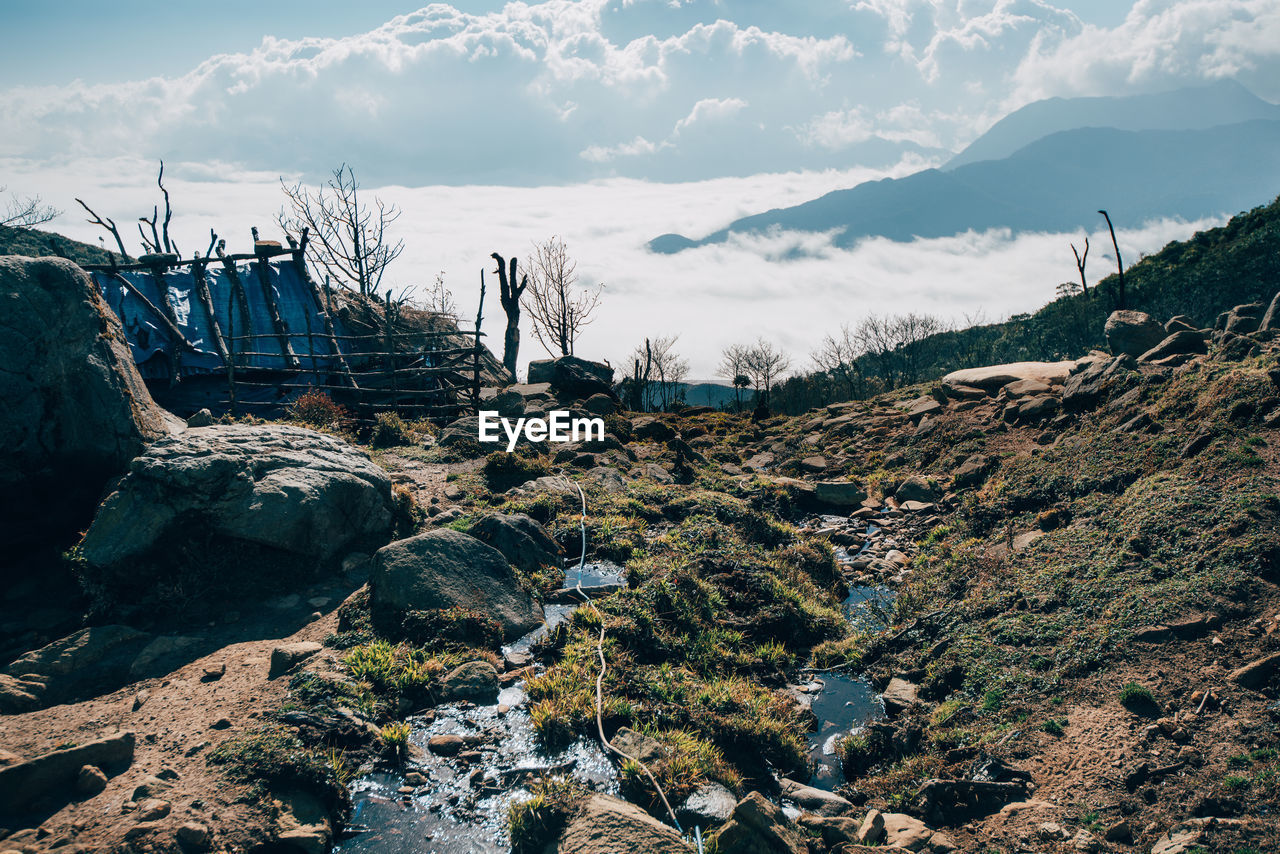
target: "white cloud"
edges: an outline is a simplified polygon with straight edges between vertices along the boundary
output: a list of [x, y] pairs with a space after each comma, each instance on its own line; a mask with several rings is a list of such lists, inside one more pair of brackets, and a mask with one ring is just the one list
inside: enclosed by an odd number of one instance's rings
[[687, 116], [677, 122], [673, 131], [673, 135], [678, 136], [681, 131], [698, 122], [712, 121], [734, 115], [748, 106], [748, 102], [741, 98], [705, 98], [696, 102]]

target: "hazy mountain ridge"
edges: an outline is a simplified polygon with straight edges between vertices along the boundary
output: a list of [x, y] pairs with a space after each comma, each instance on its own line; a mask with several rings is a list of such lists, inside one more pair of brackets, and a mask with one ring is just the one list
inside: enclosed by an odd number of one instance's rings
[[[1053, 132], [1022, 146], [1007, 157], [954, 164], [971, 152], [989, 150], [1026, 127], [1027, 120], [1015, 118], [1038, 104], [1013, 114], [945, 167], [921, 171], [902, 178], [874, 181], [835, 191], [799, 205], [744, 217], [699, 240], [668, 233], [649, 242], [652, 251], [671, 253], [695, 246], [726, 241], [731, 233], [763, 233], [773, 229], [817, 232], [836, 231], [835, 244], [846, 248], [864, 237], [880, 236], [899, 241], [955, 235], [970, 230], [1008, 227], [1016, 232], [1065, 231], [1096, 224], [1096, 209], [1107, 208], [1122, 226], [1165, 217], [1192, 219], [1244, 210], [1271, 196], [1280, 184], [1280, 110], [1232, 83], [1223, 107], [1215, 112], [1202, 105], [1177, 120], [1197, 124], [1218, 116], [1269, 113], [1273, 116], [1192, 129], [1127, 130], [1108, 127], [1081, 127]], [[1140, 100], [1131, 122], [1151, 121], [1152, 105], [1168, 104], [1173, 94]], [[1074, 101], [1062, 101], [1060, 114], [1102, 114], [1096, 104], [1081, 111]], [[1109, 110], [1130, 99], [1079, 99], [1084, 101], [1105, 100]]]

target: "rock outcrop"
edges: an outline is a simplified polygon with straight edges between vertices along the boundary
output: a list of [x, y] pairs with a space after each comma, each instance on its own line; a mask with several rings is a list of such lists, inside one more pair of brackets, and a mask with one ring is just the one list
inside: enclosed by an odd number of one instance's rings
[[508, 639], [520, 636], [543, 623], [543, 610], [520, 585], [513, 569], [500, 551], [465, 533], [446, 528], [434, 530], [384, 546], [376, 552], [370, 583], [370, 602], [376, 616], [383, 620], [395, 620], [410, 611], [456, 608], [479, 613], [496, 620]]
[[510, 564], [527, 573], [534, 573], [546, 567], [562, 567], [564, 551], [539, 523], [525, 514], [492, 514], [479, 518], [469, 529], [468, 534], [500, 551]]
[[1117, 310], [1110, 315], [1105, 323], [1104, 332], [1109, 347], [1113, 355], [1130, 355], [1136, 358], [1160, 344], [1167, 336], [1167, 332], [1161, 324], [1144, 312], [1128, 310]]
[[204, 560], [209, 554], [186, 554], [195, 547], [242, 550], [250, 565], [254, 553], [279, 565], [288, 559], [310, 568], [331, 564], [351, 549], [384, 541], [392, 525], [391, 486], [388, 474], [357, 448], [331, 436], [292, 426], [213, 425], [156, 442], [132, 463], [128, 474], [101, 506], [82, 544], [92, 583], [117, 593], [138, 590], [161, 579], [183, 559]]
[[742, 854], [807, 854], [808, 849], [801, 831], [786, 818], [780, 807], [768, 801], [758, 792], [753, 792], [737, 803], [730, 820], [721, 827], [711, 838], [720, 851], [742, 852]]
[[1062, 385], [1076, 368], [1078, 363], [1073, 360], [1058, 362], [1022, 362], [959, 370], [947, 374], [942, 381], [945, 390], [953, 397], [953, 389], [977, 388], [992, 394], [1008, 384], [1024, 380], [1031, 380], [1050, 385]]
[[92, 695], [96, 691], [115, 688], [129, 679], [134, 661], [151, 639], [151, 635], [122, 625], [106, 625], [82, 629], [25, 654], [5, 667], [0, 679], [0, 712], [5, 714], [29, 711]]
[[0, 256], [0, 399], [5, 402], [0, 418], [0, 537], [10, 549], [74, 532], [89, 519], [108, 479], [124, 471], [145, 444], [180, 428], [180, 422], [154, 403], [137, 371], [120, 323], [83, 271], [67, 260]]
[[81, 770], [88, 766], [101, 770], [114, 770], [132, 763], [136, 738], [131, 731], [117, 734], [48, 753], [32, 759], [0, 768], [0, 815], [20, 815], [29, 807], [47, 796], [53, 797], [73, 791]]
[[528, 372], [528, 384], [548, 383], [557, 392], [563, 395], [585, 399], [600, 393], [613, 398], [612, 386], [613, 369], [607, 365], [571, 356], [564, 356], [554, 359], [530, 361]]

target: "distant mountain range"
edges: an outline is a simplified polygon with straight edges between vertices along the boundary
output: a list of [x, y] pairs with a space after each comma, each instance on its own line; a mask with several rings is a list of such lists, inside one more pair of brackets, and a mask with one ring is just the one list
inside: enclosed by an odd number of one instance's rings
[[[1119, 225], [1133, 225], [1158, 217], [1196, 218], [1247, 209], [1274, 196], [1280, 188], [1280, 109], [1232, 83], [1149, 96], [1039, 101], [1006, 117], [941, 169], [928, 169], [903, 178], [867, 182], [799, 205], [745, 217], [699, 240], [668, 233], [649, 242], [650, 249], [664, 254], [727, 240], [730, 233], [764, 233], [774, 229], [817, 232], [836, 231], [835, 244], [847, 247], [864, 237], [879, 236], [901, 241], [1003, 227], [1019, 231], [1067, 231], [1097, 224], [1097, 209], [1107, 208]], [[1090, 125], [1061, 128], [1082, 120]], [[1163, 123], [1182, 127], [1150, 128]], [[1126, 127], [1096, 126], [1105, 122]]]

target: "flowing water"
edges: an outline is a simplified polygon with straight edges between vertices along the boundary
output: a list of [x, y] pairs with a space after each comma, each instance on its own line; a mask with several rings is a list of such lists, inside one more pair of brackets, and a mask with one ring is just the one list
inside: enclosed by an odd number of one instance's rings
[[[358, 832], [336, 845], [335, 851], [386, 854], [506, 854], [511, 850], [505, 831], [505, 817], [510, 806], [529, 797], [525, 782], [549, 770], [575, 777], [599, 791], [617, 794], [618, 785], [615, 767], [595, 740], [581, 739], [562, 751], [547, 754], [536, 742], [523, 686], [504, 688], [496, 704], [481, 706], [461, 702], [437, 706], [432, 717], [411, 719], [411, 740], [423, 753], [406, 771], [418, 771], [426, 782], [405, 793], [405, 774], [381, 771], [362, 778], [351, 785], [354, 810], [351, 824]], [[504, 652], [526, 652], [573, 612], [575, 605], [550, 605], [545, 608], [546, 624], [504, 648]], [[427, 751], [428, 740], [439, 735], [457, 735], [469, 740], [465, 755], [448, 758]]]
[[881, 698], [866, 678], [826, 672], [813, 681], [821, 683], [821, 689], [811, 695], [811, 708], [818, 720], [818, 728], [809, 735], [810, 758], [814, 768], [809, 785], [829, 791], [845, 781], [837, 748], [840, 738], [859, 732], [869, 723], [884, 718], [884, 707]]

